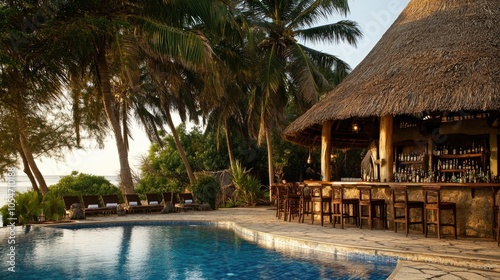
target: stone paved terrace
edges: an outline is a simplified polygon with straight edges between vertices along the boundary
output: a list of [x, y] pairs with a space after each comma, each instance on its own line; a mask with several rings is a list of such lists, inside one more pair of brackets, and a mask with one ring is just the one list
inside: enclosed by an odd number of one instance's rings
[[399, 261], [397, 267], [389, 279], [403, 279], [407, 280], [418, 279], [500, 279], [500, 249], [494, 239], [485, 239], [460, 237], [456, 240], [450, 236], [446, 236], [440, 240], [435, 236], [424, 237], [423, 233], [411, 232], [407, 238], [403, 232], [396, 233], [391, 230], [359, 228], [349, 225], [344, 229], [332, 228], [331, 224], [325, 223], [324, 227], [317, 223], [313, 225], [310, 223], [286, 222], [275, 217], [275, 211], [269, 207], [258, 207], [254, 208], [239, 208], [221, 209], [214, 211], [188, 211], [179, 213], [161, 214], [157, 213], [147, 214], [135, 214], [90, 217], [80, 223], [97, 222], [130, 221], [167, 221], [171, 220], [188, 221], [205, 221], [216, 222], [234, 229], [248, 239], [253, 240], [265, 246], [284, 248], [297, 248], [301, 250], [313, 249], [341, 253], [359, 253], [378, 256], [398, 257]]

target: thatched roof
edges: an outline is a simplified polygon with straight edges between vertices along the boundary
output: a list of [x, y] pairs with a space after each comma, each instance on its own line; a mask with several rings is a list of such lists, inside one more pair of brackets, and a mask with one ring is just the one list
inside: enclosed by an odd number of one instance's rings
[[385, 115], [420, 115], [426, 112], [457, 112], [463, 110], [500, 110], [500, 0], [412, 0], [367, 56], [348, 76], [345, 80], [324, 98], [283, 131], [287, 140], [306, 145], [311, 144], [303, 136], [311, 137], [315, 135], [323, 122], [330, 120], [343, 120], [355, 117], [379, 117]]

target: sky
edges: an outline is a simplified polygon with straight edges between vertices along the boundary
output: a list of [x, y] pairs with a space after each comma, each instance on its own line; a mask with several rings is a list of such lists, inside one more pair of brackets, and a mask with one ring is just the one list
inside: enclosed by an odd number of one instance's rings
[[[329, 44], [312, 46], [308, 45], [318, 50], [335, 55], [348, 63], [354, 69], [369, 52], [406, 6], [410, 0], [351, 0], [349, 3], [351, 12], [346, 18], [357, 22], [363, 33], [363, 37], [358, 43], [357, 48], [346, 44]], [[65, 159], [57, 161], [52, 159], [42, 158], [37, 161], [43, 175], [68, 175], [74, 170], [81, 172], [95, 175], [112, 176], [118, 175], [119, 169], [119, 164], [117, 150], [114, 142], [114, 138], [110, 135], [105, 143], [105, 149], [97, 149], [77, 150], [67, 153]], [[139, 170], [140, 156], [147, 155], [150, 143], [142, 129], [136, 124], [134, 124], [133, 131], [133, 138], [130, 142], [129, 159], [131, 168], [137, 173]], [[335, 22], [344, 19], [339, 16], [331, 18], [330, 22]], [[174, 121], [177, 126], [180, 122], [178, 116]], [[95, 146], [95, 144], [90, 143], [89, 146]], [[188, 128], [192, 126], [187, 125]]]

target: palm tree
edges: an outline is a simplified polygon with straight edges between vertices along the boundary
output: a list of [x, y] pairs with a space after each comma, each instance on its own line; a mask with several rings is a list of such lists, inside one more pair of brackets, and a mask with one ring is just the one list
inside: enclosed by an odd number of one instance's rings
[[355, 45], [361, 33], [355, 22], [344, 20], [321, 26], [313, 26], [322, 18], [326, 18], [337, 13], [345, 15], [349, 12], [348, 1], [344, 0], [244, 0], [243, 5], [243, 11], [249, 20], [250, 24], [259, 35], [254, 37], [258, 46], [256, 88], [251, 98], [255, 102], [255, 110], [258, 115], [258, 139], [266, 139], [268, 149], [269, 183], [273, 183], [273, 173], [271, 137], [274, 128], [283, 125], [284, 115], [284, 109], [290, 101], [295, 102], [298, 110], [305, 110], [317, 101], [321, 95], [337, 84], [350, 70], [347, 64], [335, 56], [317, 51], [304, 45], [297, 40], [301, 39], [303, 43], [312, 42], [334, 42], [343, 41]]
[[[21, 1], [11, 1], [2, 3], [0, 12], [2, 16], [0, 48], [0, 105], [9, 118], [14, 121], [10, 127], [16, 136], [13, 140], [23, 161], [25, 172], [31, 180], [33, 188], [41, 191], [42, 195], [46, 194], [48, 190], [46, 183], [35, 161], [35, 155], [45, 148], [33, 138], [38, 134], [32, 132], [35, 122], [41, 119], [39, 112], [45, 109], [62, 95], [62, 86], [65, 82], [62, 68], [53, 52], [46, 48], [46, 42], [39, 40], [37, 33], [42, 26], [34, 24], [29, 25], [27, 20], [39, 11], [35, 5]], [[40, 129], [43, 122], [39, 122], [36, 129]]]
[[[142, 48], [147, 54], [145, 71], [148, 83], [145, 84], [149, 91], [147, 104], [154, 107], [160, 114], [172, 133], [178, 151], [186, 169], [190, 182], [194, 183], [195, 177], [181, 143], [172, 119], [171, 112], [176, 110], [184, 123], [188, 119], [197, 123], [200, 116], [204, 116], [218, 104], [222, 95], [223, 87], [219, 77], [224, 68], [213, 49], [221, 39], [227, 37], [226, 30], [237, 25], [232, 20], [232, 8], [234, 4], [229, 1], [220, 0], [204, 1], [194, 1], [184, 0], [177, 3], [173, 2], [146, 10], [149, 17], [143, 26], [143, 32], [147, 35], [141, 43]], [[177, 33], [173, 32], [167, 36], [160, 37], [160, 33], [165, 31], [158, 23], [162, 21], [170, 27], [176, 28]], [[149, 124], [144, 123], [146, 128], [152, 128], [150, 135], [156, 137], [158, 133], [157, 127], [150, 119]], [[182, 12], [172, 16], [171, 10], [179, 11], [175, 4], [182, 4]], [[181, 42], [181, 36], [187, 36]], [[154, 41], [150, 39], [159, 37]]]
[[[127, 142], [128, 132], [127, 126], [128, 120], [128, 91], [115, 92], [114, 82], [127, 77], [119, 72], [124, 70], [118, 61], [113, 60], [113, 54], [126, 52], [122, 51], [122, 39], [129, 34], [134, 34], [148, 55], [155, 57], [162, 56], [181, 62], [188, 67], [195, 69], [202, 69], [210, 64], [212, 51], [200, 27], [220, 28], [226, 24], [224, 18], [218, 15], [228, 11], [222, 1], [191, 1], [187, 0], [167, 1], [117, 1], [112, 0], [91, 2], [71, 1], [60, 2], [52, 17], [44, 26], [44, 32], [39, 33], [41, 37], [47, 38], [53, 43], [53, 47], [66, 54], [61, 59], [67, 66], [68, 71], [74, 77], [89, 77], [97, 92], [109, 125], [114, 135], [119, 157], [121, 184], [123, 193], [134, 193], [134, 188], [128, 158]], [[222, 13], [218, 13], [217, 8], [221, 8]], [[211, 72], [205, 68], [205, 73]], [[82, 96], [80, 93], [73, 96]]]

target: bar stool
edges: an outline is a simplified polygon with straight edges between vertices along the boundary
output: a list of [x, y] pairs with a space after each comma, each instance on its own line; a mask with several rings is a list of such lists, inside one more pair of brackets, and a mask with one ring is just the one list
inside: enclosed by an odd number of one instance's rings
[[493, 209], [492, 216], [492, 233], [494, 238], [497, 242], [497, 246], [500, 246], [500, 206], [496, 203], [500, 200], [497, 199], [497, 195], [499, 191], [499, 187], [492, 187], [492, 199], [493, 203], [492, 204], [493, 206], [492, 211]]
[[497, 206], [495, 207], [494, 218], [496, 215], [496, 236], [497, 246], [500, 246], [500, 211], [499, 206]]
[[287, 189], [285, 185], [280, 183], [276, 184], [274, 184], [271, 186], [275, 189], [276, 193], [275, 199], [276, 209], [276, 217], [281, 220], [282, 214], [284, 217], [285, 213], [285, 202], [286, 202], [285, 198], [287, 194]]
[[299, 212], [299, 217], [298, 222], [303, 224], [305, 215], [313, 215], [312, 209], [311, 192], [310, 188], [304, 183], [298, 183], [300, 195]]
[[[437, 234], [439, 240], [441, 237], [441, 228], [446, 226], [447, 227], [453, 227], [453, 232], [455, 240], [457, 238], [456, 213], [456, 203], [452, 202], [443, 202], [441, 199], [441, 186], [423, 186], [424, 194], [425, 215], [424, 219], [425, 223], [425, 235], [427, 238], [428, 232], [428, 227], [432, 225], [436, 226]], [[442, 221], [442, 211], [452, 211], [452, 222], [444, 223]], [[429, 212], [435, 214], [436, 220], [430, 220]]]
[[315, 215], [320, 215], [320, 222], [322, 227], [324, 224], [324, 217], [327, 216], [330, 222], [332, 221], [331, 200], [331, 195], [326, 197], [323, 193], [323, 188], [329, 187], [332, 185], [326, 182], [325, 182], [319, 182], [321, 183], [308, 184], [311, 190], [311, 198], [312, 224], [314, 224], [314, 219]]
[[[398, 224], [405, 224], [406, 236], [408, 236], [409, 232], [409, 226], [416, 224], [422, 224], [422, 233], [425, 233], [424, 220], [424, 201], [410, 201], [408, 198], [408, 186], [396, 186], [391, 186], [392, 193], [393, 213], [393, 217], [394, 231], [397, 232], [397, 228]], [[420, 219], [412, 221], [411, 216], [411, 209], [416, 209], [420, 210]]]
[[[372, 192], [373, 186], [364, 186], [358, 185], [357, 188], [359, 191], [359, 225], [362, 229], [362, 220], [367, 218], [371, 230], [373, 227], [373, 222], [376, 220], [380, 220], [383, 224], [383, 229], [387, 229], [387, 216], [386, 203], [384, 199], [372, 199]], [[362, 211], [366, 208], [367, 215]]]
[[335, 228], [337, 221], [340, 223], [342, 229], [344, 229], [344, 220], [347, 219], [353, 218], [357, 227], [358, 224], [359, 213], [358, 215], [359, 208], [359, 199], [344, 198], [344, 186], [332, 185], [332, 211], [333, 227]]
[[286, 221], [290, 221], [292, 220], [294, 216], [299, 216], [299, 212], [300, 194], [298, 186], [296, 183], [287, 183], [285, 188], [287, 189], [286, 194], [284, 197], [285, 203], [285, 211], [284, 220]]

